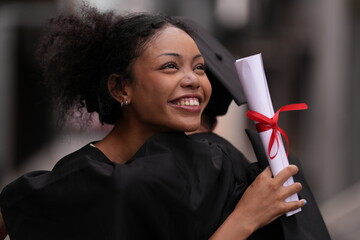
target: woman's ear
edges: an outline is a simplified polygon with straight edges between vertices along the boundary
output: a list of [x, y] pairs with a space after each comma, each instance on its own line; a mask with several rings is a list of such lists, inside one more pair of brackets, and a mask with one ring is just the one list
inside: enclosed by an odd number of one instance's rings
[[126, 84], [125, 82], [120, 80], [119, 78], [121, 78], [121, 75], [117, 74], [111, 74], [108, 79], [108, 90], [110, 94], [115, 100], [121, 104], [123, 104], [127, 101], [128, 101], [129, 96], [128, 96]]

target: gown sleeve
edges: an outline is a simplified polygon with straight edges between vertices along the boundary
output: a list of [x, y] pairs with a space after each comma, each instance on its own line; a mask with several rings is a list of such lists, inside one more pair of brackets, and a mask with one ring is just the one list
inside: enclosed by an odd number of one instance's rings
[[5, 187], [0, 196], [0, 205], [9, 235], [11, 240], [25, 239], [102, 239], [102, 226], [101, 219], [94, 216], [101, 215], [102, 205], [106, 203], [106, 200], [100, 200], [108, 194], [107, 188], [102, 187], [108, 184], [110, 175], [113, 171], [113, 167], [111, 164], [93, 160], [96, 155], [93, 155], [91, 147], [87, 146], [78, 151], [67, 156], [58, 162], [52, 171], [36, 171], [27, 173]]
[[192, 139], [181, 133], [163, 133], [150, 138], [128, 162], [122, 165], [111, 162], [98, 150], [88, 145], [60, 160], [51, 171], [38, 171], [25, 174], [5, 187], [0, 196], [0, 205], [11, 240], [35, 239], [37, 240], [78, 239], [182, 239], [195, 240], [208, 239], [230, 213], [248, 185], [247, 179], [234, 175], [233, 163], [220, 145], [204, 139]]

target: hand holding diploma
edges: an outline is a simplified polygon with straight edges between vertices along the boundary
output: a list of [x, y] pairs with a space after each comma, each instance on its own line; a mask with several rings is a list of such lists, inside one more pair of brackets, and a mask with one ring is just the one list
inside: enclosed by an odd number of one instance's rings
[[[283, 135], [287, 143], [288, 142], [288, 138], [286, 134], [278, 125], [278, 120], [280, 112], [284, 111], [301, 110], [307, 108], [306, 104], [294, 104], [285, 106], [281, 108], [275, 113], [272, 104], [268, 88], [262, 60], [260, 53], [246, 58], [238, 59], [235, 64], [248, 104], [250, 111], [246, 114], [250, 119], [254, 120], [265, 150], [266, 150], [270, 167], [273, 174], [275, 176], [284, 168], [289, 165], [287, 154], [283, 144], [281, 135]], [[287, 202], [299, 200], [298, 195], [294, 194], [286, 199]], [[295, 182], [291, 176], [284, 184], [284, 186], [289, 186]], [[290, 216], [302, 210], [299, 207], [299, 209], [289, 212], [285, 215]]]

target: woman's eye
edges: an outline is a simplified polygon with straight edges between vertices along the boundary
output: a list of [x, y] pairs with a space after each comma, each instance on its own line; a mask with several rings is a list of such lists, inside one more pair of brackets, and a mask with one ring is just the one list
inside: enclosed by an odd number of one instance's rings
[[195, 70], [200, 70], [205, 71], [205, 65], [203, 64], [199, 64], [195, 66]]
[[167, 63], [169, 64], [165, 64], [162, 68], [163, 69], [177, 69], [177, 67], [176, 63]]

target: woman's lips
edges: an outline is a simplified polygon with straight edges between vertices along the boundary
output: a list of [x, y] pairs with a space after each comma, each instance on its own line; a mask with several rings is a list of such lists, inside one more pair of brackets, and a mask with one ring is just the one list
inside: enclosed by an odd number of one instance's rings
[[182, 97], [184, 98], [179, 98], [173, 101], [170, 101], [170, 104], [174, 107], [178, 108], [191, 112], [200, 112], [201, 110], [200, 103], [200, 99], [196, 97]]
[[177, 105], [180, 106], [200, 106], [200, 100], [198, 98], [194, 97], [188, 97], [186, 98], [181, 98], [174, 101], [172, 101], [172, 103]]

